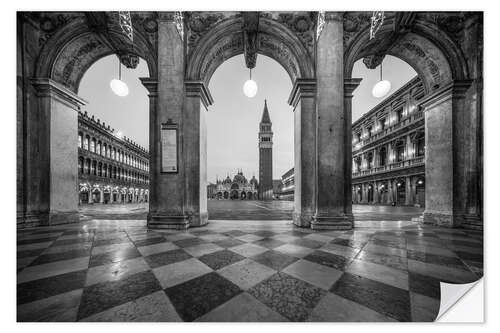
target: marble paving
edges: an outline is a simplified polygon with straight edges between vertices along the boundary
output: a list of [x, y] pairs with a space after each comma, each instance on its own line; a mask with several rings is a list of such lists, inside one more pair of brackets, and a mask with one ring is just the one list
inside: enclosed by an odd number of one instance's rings
[[64, 225], [17, 230], [17, 320], [22, 322], [43, 321], [213, 321], [222, 322], [329, 321], [433, 321], [439, 312], [440, 281], [451, 283], [471, 283], [483, 275], [483, 233], [479, 231], [431, 227], [405, 222], [363, 222], [350, 231], [316, 231], [298, 228], [286, 221], [250, 221], [246, 222], [213, 221], [207, 226], [186, 231], [164, 230], [148, 230], [143, 220], [91, 220], [75, 225]]

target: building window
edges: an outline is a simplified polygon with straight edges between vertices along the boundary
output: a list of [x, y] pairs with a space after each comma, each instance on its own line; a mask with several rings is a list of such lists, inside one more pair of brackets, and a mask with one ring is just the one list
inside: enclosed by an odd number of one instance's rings
[[386, 125], [386, 118], [383, 118], [379, 120], [380, 128], [381, 132], [382, 131], [385, 129]]
[[356, 132], [357, 141], [360, 142], [361, 142], [361, 134], [359, 131], [357, 134]]
[[91, 174], [96, 175], [97, 163], [94, 159], [94, 161], [92, 161], [91, 168]]
[[82, 148], [83, 144], [83, 137], [82, 133], [79, 133], [78, 136], [78, 147], [81, 148]]
[[102, 150], [102, 156], [106, 157], [107, 155], [107, 146], [104, 142]]
[[400, 122], [403, 118], [403, 107], [402, 107], [396, 110], [396, 116], [397, 122]]
[[85, 150], [89, 150], [90, 139], [89, 135], [88, 137], [87, 135], [84, 141], [84, 148]]
[[399, 162], [403, 161], [404, 159], [405, 144], [404, 141], [399, 141], [396, 145], [396, 161]]
[[94, 137], [91, 141], [90, 146], [90, 151], [94, 153], [95, 153], [96, 145], [96, 141]]
[[78, 166], [79, 174], [83, 174], [84, 170], [84, 161], [83, 157], [79, 157], [78, 162]]
[[373, 158], [373, 154], [372, 153], [368, 153], [370, 154], [367, 154], [367, 169], [371, 169], [372, 167]]
[[101, 146], [102, 148], [102, 143], [99, 141], [97, 144], [97, 154], [102, 155]]
[[371, 137], [372, 135], [372, 126], [368, 126], [367, 129], [367, 133], [368, 137]]
[[425, 139], [424, 135], [421, 135], [417, 138], [416, 143], [416, 156], [420, 157], [425, 155]]
[[379, 156], [380, 166], [385, 166], [387, 161], [387, 151], [385, 147], [382, 147], [379, 152]]
[[90, 167], [91, 163], [90, 159], [86, 159], [85, 162], [84, 169], [84, 173], [89, 174], [90, 174]]
[[98, 176], [101, 177], [102, 177], [102, 164], [103, 163], [99, 162], [98, 167]]

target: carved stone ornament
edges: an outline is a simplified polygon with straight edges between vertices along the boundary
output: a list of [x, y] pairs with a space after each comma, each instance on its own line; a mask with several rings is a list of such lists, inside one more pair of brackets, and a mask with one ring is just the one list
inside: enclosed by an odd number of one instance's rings
[[120, 11], [118, 12], [119, 18], [119, 24], [124, 34], [133, 42], [133, 30], [131, 17], [129, 11]]
[[325, 12], [323, 11], [319, 11], [321, 12], [318, 12], [317, 20], [316, 33], [316, 40], [318, 40], [322, 30], [325, 24]]
[[368, 69], [374, 69], [378, 67], [382, 62], [385, 57], [384, 53], [380, 55], [372, 55], [368, 56], [363, 59], [363, 62]]
[[299, 39], [306, 48], [312, 55], [314, 47], [314, 39], [316, 35], [315, 28], [314, 30], [316, 14], [311, 12], [298, 14], [290, 13], [279, 13], [277, 21], [283, 24], [296, 34]]
[[181, 40], [184, 40], [184, 19], [182, 14], [183, 13], [179, 11], [174, 13], [174, 20], [176, 27], [177, 30], [180, 36]]
[[385, 16], [383, 11], [374, 11], [371, 18], [370, 35], [370, 40], [374, 38], [377, 32], [381, 27], [383, 25]]
[[130, 68], [135, 69], [137, 66], [139, 62], [139, 58], [137, 55], [129, 53], [122, 53], [124, 54], [119, 54], [120, 62], [126, 66], [128, 68]]
[[195, 12], [191, 12], [186, 14], [186, 22], [188, 39], [187, 41], [189, 49], [194, 49], [198, 42], [201, 37], [220, 21], [225, 17], [222, 13], [210, 13], [208, 14]]

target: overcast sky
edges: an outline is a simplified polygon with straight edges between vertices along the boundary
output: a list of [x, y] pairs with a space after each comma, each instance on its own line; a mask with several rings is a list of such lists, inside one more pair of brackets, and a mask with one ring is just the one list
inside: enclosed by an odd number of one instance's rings
[[[273, 159], [273, 178], [276, 179], [293, 166], [293, 111], [287, 102], [292, 84], [286, 71], [274, 60], [265, 56], [258, 55], [256, 68], [252, 71], [252, 76], [258, 85], [258, 94], [253, 98], [248, 98], [243, 94], [242, 87], [250, 74], [244, 63], [244, 56], [240, 55], [227, 60], [216, 70], [208, 86], [215, 101], [207, 113], [208, 139], [208, 181], [213, 182], [216, 176], [224, 177], [229, 173], [232, 177], [238, 169], [242, 169], [247, 178], [258, 177], [258, 130], [265, 99], [267, 99], [274, 134]], [[99, 60], [87, 71], [80, 84], [79, 95], [90, 103], [84, 109], [144, 147], [149, 148], [149, 109], [147, 91], [137, 78], [149, 76], [147, 65], [142, 59], [136, 69], [127, 69], [122, 66], [122, 79], [129, 85], [130, 93], [127, 97], [117, 97], [109, 88], [109, 81], [118, 75], [118, 59], [113, 55]], [[360, 60], [355, 64], [352, 76], [362, 78], [362, 82], [355, 92], [353, 100], [353, 122], [384, 99], [373, 98], [370, 90], [379, 78], [379, 70], [368, 70]], [[388, 55], [383, 62], [384, 78], [392, 82], [392, 93], [415, 76], [416, 72], [404, 62]]]

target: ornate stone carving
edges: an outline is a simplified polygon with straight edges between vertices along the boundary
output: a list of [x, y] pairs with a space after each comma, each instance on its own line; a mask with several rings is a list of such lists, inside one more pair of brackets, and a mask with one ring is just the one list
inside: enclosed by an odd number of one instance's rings
[[243, 40], [241, 34], [238, 35], [228, 36], [221, 42], [219, 47], [212, 49], [207, 57], [207, 60], [201, 70], [201, 75], [200, 79], [205, 80], [214, 72], [217, 66], [230, 56], [237, 54], [242, 52], [243, 48]]
[[344, 15], [343, 25], [344, 29], [343, 39], [344, 43], [344, 49], [346, 49], [350, 42], [358, 32], [368, 27], [370, 23], [370, 14], [367, 12], [345, 12]]
[[315, 28], [316, 13], [312, 12], [307, 12], [299, 14], [293, 13], [280, 13], [278, 16], [277, 21], [283, 24], [288, 28], [295, 33], [306, 49], [313, 55], [315, 34], [316, 33]]
[[44, 13], [39, 15], [31, 15], [31, 18], [39, 22], [40, 33], [39, 38], [39, 47], [43, 46], [52, 35], [71, 21], [82, 15], [80, 15], [73, 13]]
[[367, 68], [372, 69], [374, 69], [380, 65], [385, 57], [385, 55], [383, 54], [379, 54], [375, 55], [372, 55], [368, 56], [363, 59], [363, 62]]
[[282, 64], [289, 73], [292, 77], [292, 81], [299, 76], [299, 67], [294, 58], [293, 54], [291, 54], [288, 48], [284, 44], [279, 42], [277, 43], [275, 39], [271, 39], [268, 35], [259, 34], [259, 42], [260, 48], [264, 54], [271, 55], [276, 60]]
[[137, 66], [139, 62], [139, 58], [137, 55], [129, 53], [123, 53], [118, 55], [121, 63], [125, 65], [127, 68], [131, 68], [135, 69]]
[[244, 55], [247, 68], [251, 69], [255, 67], [256, 63], [258, 48], [259, 50], [258, 41], [259, 13], [257, 12], [242, 12], [243, 22], [243, 31], [244, 51]]
[[206, 32], [207, 32], [219, 22], [224, 19], [224, 15], [221, 13], [210, 13], [206, 14], [198, 12], [191, 12], [187, 13], [185, 18], [187, 29], [187, 43], [189, 49], [194, 49], [196, 46], [200, 38], [204, 36]]

